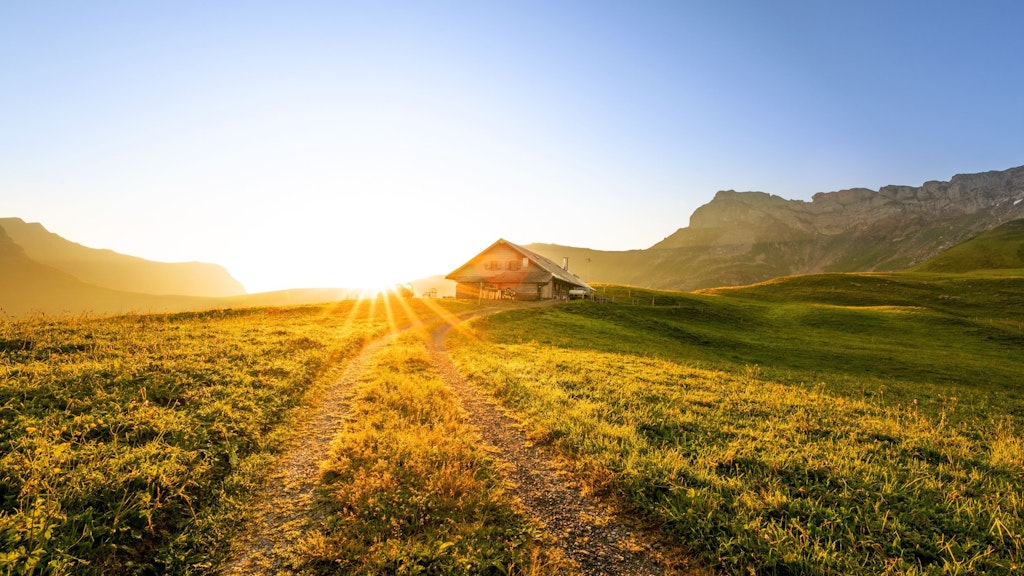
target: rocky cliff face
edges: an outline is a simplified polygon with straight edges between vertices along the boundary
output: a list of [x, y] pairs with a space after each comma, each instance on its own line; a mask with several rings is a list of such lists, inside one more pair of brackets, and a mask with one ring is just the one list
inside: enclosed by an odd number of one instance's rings
[[760, 192], [720, 191], [711, 202], [696, 210], [692, 216], [689, 229], [682, 229], [653, 248], [671, 248], [690, 244], [686, 231], [722, 231], [714, 243], [721, 244], [751, 240], [768, 241], [799, 236], [833, 236], [871, 227], [882, 221], [922, 218], [944, 221], [981, 212], [997, 214], [995, 219], [1013, 219], [1010, 213], [1024, 209], [1020, 202], [1024, 197], [1024, 166], [1008, 170], [955, 176], [949, 182], [929, 181], [918, 187], [906, 186], [886, 186], [877, 191], [861, 188], [815, 194], [810, 202], [790, 200]]
[[892, 270], [910, 268], [981, 232], [1024, 217], [1024, 166], [1007, 170], [954, 176], [949, 182], [931, 181], [918, 186], [886, 186], [877, 191], [861, 188], [815, 194], [811, 201], [788, 200], [761, 192], [722, 191], [692, 214], [689, 228], [683, 228], [647, 250], [624, 252], [600, 252], [545, 245], [529, 246], [547, 257], [571, 256], [577, 260], [588, 259], [594, 275], [588, 280], [685, 290], [752, 283], [786, 275], [826, 272]]

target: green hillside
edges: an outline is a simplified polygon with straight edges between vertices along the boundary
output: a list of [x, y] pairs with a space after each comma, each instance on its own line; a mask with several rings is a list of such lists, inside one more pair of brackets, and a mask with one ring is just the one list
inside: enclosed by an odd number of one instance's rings
[[971, 274], [959, 275], [907, 272], [903, 273], [863, 273], [827, 274], [787, 277], [749, 286], [720, 288], [698, 291], [699, 295], [729, 296], [732, 301], [751, 300], [767, 304], [806, 303], [823, 305], [857, 307], [890, 306], [927, 309], [934, 312], [960, 317], [1013, 324], [1022, 320], [1021, 299], [1024, 292], [1024, 276], [1007, 274]]
[[916, 270], [925, 272], [962, 273], [980, 270], [1024, 270], [1024, 220], [1015, 220], [989, 231], [984, 232], [965, 242], [954, 247], [919, 266]]
[[1024, 562], [1024, 508], [1019, 490], [1024, 478], [1024, 354], [1024, 278], [923, 274], [833, 275], [788, 278], [749, 287], [690, 294], [611, 286], [598, 287], [608, 303], [581, 302], [554, 308], [518, 311], [478, 320], [475, 332], [448, 342], [462, 372], [521, 418], [533, 437], [564, 456], [595, 490], [614, 493], [687, 548], [728, 574], [1015, 574]]

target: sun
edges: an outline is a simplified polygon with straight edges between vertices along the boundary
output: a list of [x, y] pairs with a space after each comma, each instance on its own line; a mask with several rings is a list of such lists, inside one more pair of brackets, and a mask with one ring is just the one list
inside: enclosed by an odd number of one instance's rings
[[391, 265], [386, 261], [381, 262], [375, 261], [364, 261], [358, 269], [352, 270], [352, 285], [368, 290], [384, 291], [410, 279], [402, 276], [409, 273], [400, 266]]
[[394, 287], [384, 284], [368, 283], [363, 285], [353, 286], [348, 288], [350, 294], [351, 294], [357, 299], [362, 299], [373, 298], [394, 291]]
[[360, 298], [369, 298], [384, 294], [395, 293], [400, 293], [406, 288], [409, 278], [398, 278], [394, 270], [383, 270], [368, 268], [359, 270], [356, 275], [347, 279], [340, 279], [341, 284], [354, 294], [358, 293]]

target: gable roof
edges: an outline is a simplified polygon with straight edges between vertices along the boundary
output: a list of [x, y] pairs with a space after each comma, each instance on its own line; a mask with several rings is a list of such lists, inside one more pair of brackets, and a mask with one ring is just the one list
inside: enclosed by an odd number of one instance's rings
[[[516, 251], [536, 264], [535, 268], [525, 278], [521, 275], [515, 275], [515, 282], [546, 282], [552, 277], [564, 282], [589, 290], [593, 289], [576, 275], [564, 269], [549, 259], [523, 247], [503, 239], [499, 240], [472, 258], [465, 264], [446, 276], [447, 279], [463, 282], [494, 281], [502, 282], [507, 273], [485, 278], [473, 270], [465, 270], [472, 267], [472, 263], [496, 247], [504, 245]], [[510, 276], [509, 281], [513, 281]]]

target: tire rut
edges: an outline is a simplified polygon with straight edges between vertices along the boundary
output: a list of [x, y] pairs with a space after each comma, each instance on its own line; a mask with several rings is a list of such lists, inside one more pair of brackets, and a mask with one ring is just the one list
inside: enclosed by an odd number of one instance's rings
[[487, 396], [466, 383], [455, 367], [444, 346], [444, 337], [455, 324], [445, 323], [432, 330], [430, 352], [436, 370], [457, 394], [472, 423], [477, 427], [485, 443], [496, 449], [496, 456], [506, 463], [504, 474], [512, 485], [512, 491], [532, 515], [541, 522], [569, 558], [577, 564], [583, 575], [623, 575], [650, 576], [666, 574], [665, 561], [660, 555], [638, 543], [630, 530], [595, 502], [567, 483], [552, 464], [549, 456], [528, 441], [515, 420], [508, 416]]
[[287, 573], [288, 547], [297, 541], [317, 515], [313, 505], [319, 474], [319, 464], [327, 458], [331, 442], [343, 425], [350, 393], [368, 366], [372, 356], [390, 342], [405, 326], [371, 341], [349, 362], [340, 375], [326, 391], [311, 416], [299, 423], [289, 446], [266, 481], [263, 489], [255, 499], [256, 517], [251, 524], [243, 529], [221, 574], [234, 576]]
[[[451, 329], [466, 320], [499, 312], [505, 308], [488, 308], [458, 315], [456, 319], [442, 322], [429, 333], [428, 346], [435, 370], [454, 391], [487, 445], [495, 449], [497, 458], [504, 462], [503, 473], [511, 485], [511, 489], [528, 511], [551, 535], [568, 558], [578, 566], [581, 574], [653, 576], [674, 572], [665, 569], [666, 559], [646, 545], [638, 543], [632, 531], [599, 505], [566, 482], [544, 452], [529, 442], [514, 419], [508, 416], [486, 395], [467, 384], [455, 367], [444, 346], [443, 339]], [[401, 326], [367, 344], [347, 365], [309, 416], [299, 423], [287, 448], [254, 501], [257, 512], [252, 522], [243, 528], [221, 573], [230, 576], [261, 574], [289, 574], [290, 549], [319, 518], [314, 503], [320, 463], [327, 458], [331, 441], [343, 427], [352, 391], [369, 365], [372, 357], [400, 333], [422, 323], [417, 322]]]

